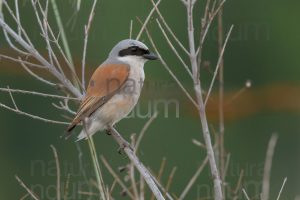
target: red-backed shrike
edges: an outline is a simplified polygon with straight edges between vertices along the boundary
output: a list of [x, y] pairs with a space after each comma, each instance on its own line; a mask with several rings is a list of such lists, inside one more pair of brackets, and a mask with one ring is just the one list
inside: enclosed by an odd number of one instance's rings
[[88, 86], [86, 95], [83, 100], [76, 115], [67, 130], [70, 133], [79, 123], [84, 122], [85, 127], [78, 136], [78, 140], [85, 139], [98, 131], [105, 130], [112, 126], [130, 113], [138, 101], [145, 76], [143, 67], [147, 60], [156, 60], [157, 56], [149, 51], [148, 47], [144, 44], [136, 40], [127, 39], [119, 42], [111, 51], [106, 61], [97, 68], [91, 78]]

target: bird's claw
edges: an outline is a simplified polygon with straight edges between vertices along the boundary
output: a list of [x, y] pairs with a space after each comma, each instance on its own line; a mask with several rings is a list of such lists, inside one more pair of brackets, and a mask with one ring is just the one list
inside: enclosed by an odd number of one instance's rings
[[111, 130], [110, 129], [106, 129], [106, 131], [105, 131], [107, 135], [111, 135]]
[[129, 148], [131, 151], [134, 151], [133, 147], [129, 144], [131, 143], [129, 143], [125, 141], [124, 141], [118, 149], [118, 153], [121, 154], [122, 154], [125, 148]]

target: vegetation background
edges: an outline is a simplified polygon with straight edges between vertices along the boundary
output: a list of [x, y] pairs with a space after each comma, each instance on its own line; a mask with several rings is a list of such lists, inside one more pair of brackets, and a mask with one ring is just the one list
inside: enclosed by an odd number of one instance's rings
[[[225, 149], [232, 154], [228, 172], [227, 181], [234, 186], [239, 177], [240, 170], [244, 169], [244, 186], [250, 196], [257, 196], [260, 192], [266, 149], [271, 133], [277, 133], [279, 138], [274, 157], [271, 176], [271, 199], [276, 197], [283, 181], [284, 177], [288, 178], [282, 197], [283, 200], [295, 199], [300, 193], [300, 84], [300, 61], [299, 57], [300, 37], [300, 1], [288, 0], [246, 0], [238, 1], [228, 0], [224, 7], [224, 28], [226, 33], [232, 23], [235, 26], [225, 52], [225, 102], [229, 102], [225, 105]], [[166, 172], [161, 181], [166, 183], [168, 175], [174, 166], [178, 167], [171, 188], [171, 193], [179, 194], [204, 158], [206, 152], [192, 143], [192, 139], [203, 141], [198, 117], [195, 110], [159, 62], [145, 65], [146, 81], [140, 103], [129, 119], [122, 120], [117, 127], [128, 140], [131, 133], [138, 133], [154, 110], [158, 100], [174, 101], [179, 102], [179, 110], [177, 114], [174, 104], [169, 105], [169, 111], [165, 114], [163, 104], [158, 106], [159, 115], [147, 132], [140, 147], [140, 159], [154, 171], [158, 171], [162, 158], [166, 158]], [[18, 199], [25, 193], [13, 176], [17, 174], [44, 199], [55, 198], [55, 165], [49, 144], [54, 144], [58, 151], [61, 164], [62, 181], [66, 181], [70, 173], [70, 199], [78, 199], [86, 197], [76, 192], [85, 186], [78, 166], [78, 151], [72, 139], [66, 140], [60, 138], [67, 127], [33, 120], [0, 108], [1, 133], [0, 148], [0, 199]], [[135, 36], [141, 25], [136, 21], [136, 16], [145, 19], [153, 5], [149, 0], [120, 1], [116, 0], [102, 0], [98, 3], [89, 39], [87, 55], [88, 78], [93, 71], [106, 57], [112, 47], [119, 41], [129, 37], [130, 20], [133, 20], [133, 32]], [[74, 1], [57, 1], [76, 67], [80, 69], [85, 26], [93, 1], [82, 1], [80, 9], [77, 13]], [[41, 84], [26, 74], [23, 69], [13, 63], [1, 60], [0, 65], [0, 86], [53, 93], [54, 89]], [[164, 0], [159, 6], [167, 21], [181, 41], [187, 46], [185, 9], [180, 1]], [[158, 44], [158, 48], [173, 70], [185, 85], [192, 85], [180, 64], [174, 61], [174, 57], [156, 24], [155, 14], [148, 27]], [[15, 99], [24, 110], [49, 116], [53, 119], [62, 119], [54, 109], [50, 100], [22, 95], [15, 95]], [[117, 153], [117, 144], [106, 134], [97, 134], [94, 138], [98, 153], [103, 154], [114, 167], [126, 164], [128, 159]], [[217, 46], [217, 30], [215, 22], [209, 35], [204, 56], [207, 65], [202, 71], [202, 78], [205, 88], [208, 88], [212, 75], [210, 71], [214, 67], [218, 55]], [[34, 43], [39, 44], [40, 40], [40, 31], [34, 22], [35, 18], [29, 1], [20, 1], [20, 10], [22, 21]], [[201, 191], [201, 196], [207, 196], [213, 191], [207, 166], [186, 199], [196, 199], [197, 192]], [[208, 119], [211, 126], [218, 130], [217, 88], [207, 108]], [[79, 142], [83, 150], [86, 172], [90, 178], [94, 175], [86, 142]], [[12, 50], [6, 46], [4, 36], [0, 33], [0, 51], [4, 54], [11, 54]], [[195, 22], [200, 21], [200, 10], [203, 6], [203, 2], [198, 0], [195, 10]], [[247, 80], [251, 80], [253, 86], [246, 90], [236, 98], [232, 99], [244, 86]], [[0, 101], [7, 104], [11, 103], [7, 93], [1, 93]], [[111, 183], [112, 179], [105, 169], [104, 180]], [[38, 49], [46, 54], [45, 46], [41, 42]], [[150, 47], [147, 37], [143, 35], [141, 39]], [[49, 20], [55, 22], [51, 8]]]

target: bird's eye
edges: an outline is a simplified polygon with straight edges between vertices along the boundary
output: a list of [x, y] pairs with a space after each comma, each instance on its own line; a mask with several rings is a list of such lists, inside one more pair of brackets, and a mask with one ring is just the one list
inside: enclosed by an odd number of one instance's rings
[[131, 51], [133, 52], [137, 52], [138, 48], [136, 47], [131, 47]]

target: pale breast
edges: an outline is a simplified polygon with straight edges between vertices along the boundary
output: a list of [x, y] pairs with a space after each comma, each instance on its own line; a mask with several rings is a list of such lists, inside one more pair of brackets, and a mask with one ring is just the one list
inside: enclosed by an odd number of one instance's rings
[[129, 75], [128, 79], [121, 90], [116, 94], [97, 111], [93, 116], [97, 118], [102, 121], [103, 124], [114, 124], [129, 114], [137, 103], [139, 98], [145, 77], [143, 67], [137, 66], [131, 66]]

